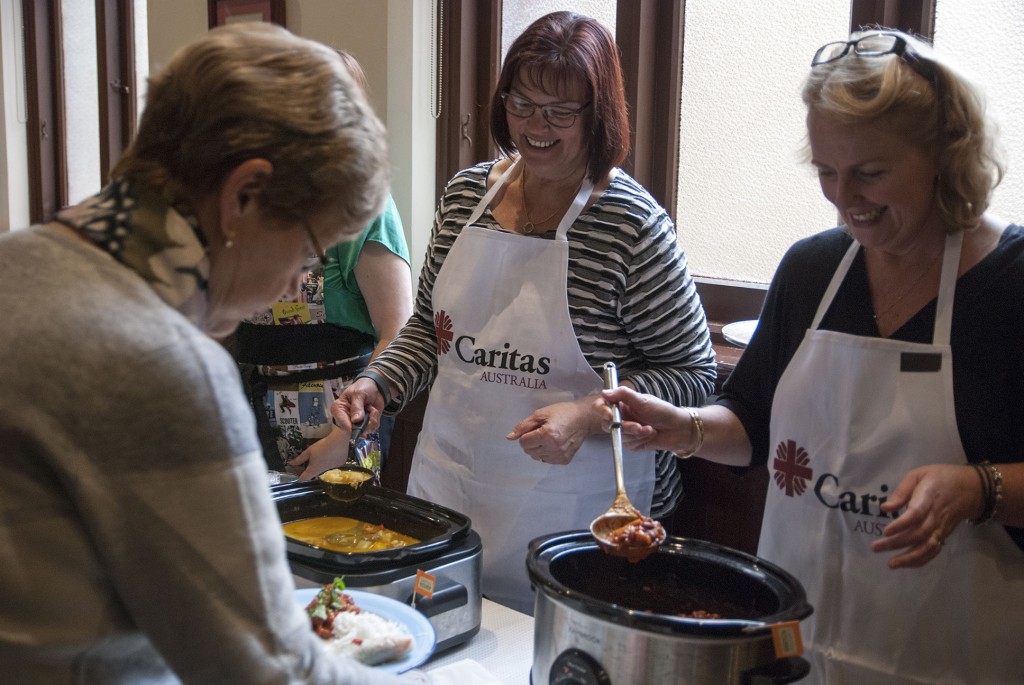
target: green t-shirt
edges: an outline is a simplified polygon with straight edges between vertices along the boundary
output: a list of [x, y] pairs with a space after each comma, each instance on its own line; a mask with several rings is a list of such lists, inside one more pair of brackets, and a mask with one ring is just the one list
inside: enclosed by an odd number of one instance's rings
[[410, 259], [401, 219], [393, 199], [389, 194], [384, 210], [355, 240], [334, 245], [326, 251], [332, 261], [324, 270], [324, 300], [327, 322], [364, 332], [377, 338], [364, 297], [359, 288], [354, 271], [365, 241], [376, 241], [408, 263]]

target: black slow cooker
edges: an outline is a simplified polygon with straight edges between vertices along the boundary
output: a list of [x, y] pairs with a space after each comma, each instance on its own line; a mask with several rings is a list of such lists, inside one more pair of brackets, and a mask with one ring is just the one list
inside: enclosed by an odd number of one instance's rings
[[772, 637], [772, 625], [802, 620], [812, 613], [801, 584], [784, 570], [757, 557], [705, 541], [669, 537], [659, 551], [637, 564], [603, 553], [588, 531], [574, 531], [534, 539], [529, 546], [527, 569], [536, 592], [534, 650], [531, 678], [533, 685], [607, 685], [674, 684], [743, 685], [796, 682], [809, 672], [809, 663], [799, 656], [777, 656]]
[[467, 516], [445, 507], [389, 489], [372, 486], [364, 488], [362, 496], [351, 502], [339, 502], [328, 497], [318, 481], [303, 481], [270, 487], [282, 523], [321, 516], [343, 516], [386, 527], [421, 541], [416, 544], [400, 548], [363, 553], [336, 552], [285, 537], [288, 559], [298, 587], [313, 587], [331, 582], [336, 577], [343, 577], [346, 586], [390, 597], [407, 604], [412, 604], [416, 572], [421, 570], [436, 577], [432, 598], [416, 597], [415, 607], [429, 619], [437, 632], [437, 650], [441, 651], [470, 639], [480, 628], [482, 597], [481, 593], [482, 545]]

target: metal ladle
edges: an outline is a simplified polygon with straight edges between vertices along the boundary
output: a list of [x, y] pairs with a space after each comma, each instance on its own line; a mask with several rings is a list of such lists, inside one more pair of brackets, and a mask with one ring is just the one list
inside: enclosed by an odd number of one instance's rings
[[368, 422], [370, 413], [366, 413], [361, 421], [354, 426], [350, 439], [346, 464], [327, 470], [317, 476], [325, 493], [332, 499], [341, 502], [352, 502], [360, 497], [365, 486], [375, 480], [377, 476], [372, 470], [364, 467], [359, 461], [356, 448], [359, 440]]
[[[613, 419], [610, 426], [611, 438], [616, 484], [616, 496], [608, 510], [593, 520], [590, 526], [591, 534], [606, 553], [627, 558], [631, 561], [639, 561], [656, 551], [665, 538], [664, 528], [660, 524], [645, 516], [631, 503], [625, 491], [622, 461], [621, 411], [616, 403], [612, 408]], [[638, 544], [612, 539], [624, 528], [632, 525], [646, 526], [654, 531], [653, 539], [648, 544]], [[604, 381], [606, 390], [618, 387], [617, 369], [613, 362], [607, 362], [604, 366]]]

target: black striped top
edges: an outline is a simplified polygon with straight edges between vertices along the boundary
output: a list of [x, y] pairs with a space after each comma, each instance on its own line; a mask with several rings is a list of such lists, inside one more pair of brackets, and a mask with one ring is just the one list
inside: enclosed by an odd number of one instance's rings
[[[637, 389], [682, 406], [701, 406], [714, 387], [716, 365], [705, 316], [670, 217], [645, 189], [621, 169], [599, 199], [579, 216], [568, 232], [568, 302], [570, 318], [584, 356], [599, 375], [608, 360], [616, 363], [620, 381], [630, 380]], [[374, 360], [372, 367], [389, 378], [399, 389], [388, 410], [394, 412], [432, 383], [437, 367], [436, 339], [433, 320], [432, 289], [447, 253], [485, 192], [493, 161], [460, 171], [449, 183], [439, 203], [419, 283], [413, 316], [384, 352]], [[674, 457], [660, 454], [652, 514], [665, 515], [676, 505], [681, 489]], [[496, 230], [504, 230], [486, 209], [477, 224]], [[555, 239], [554, 231], [538, 235], [536, 239]]]

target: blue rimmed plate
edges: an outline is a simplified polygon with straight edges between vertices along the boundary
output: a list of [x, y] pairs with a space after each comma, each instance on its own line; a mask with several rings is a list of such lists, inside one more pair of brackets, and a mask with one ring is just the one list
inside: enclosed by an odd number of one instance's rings
[[[399, 674], [421, 665], [428, 660], [433, 653], [436, 645], [436, 631], [428, 619], [415, 609], [394, 599], [362, 591], [346, 589], [345, 591], [362, 610], [375, 614], [404, 626], [413, 637], [414, 647], [400, 659], [372, 667], [390, 673]], [[308, 588], [295, 590], [296, 599], [303, 609], [315, 598], [321, 588]]]

